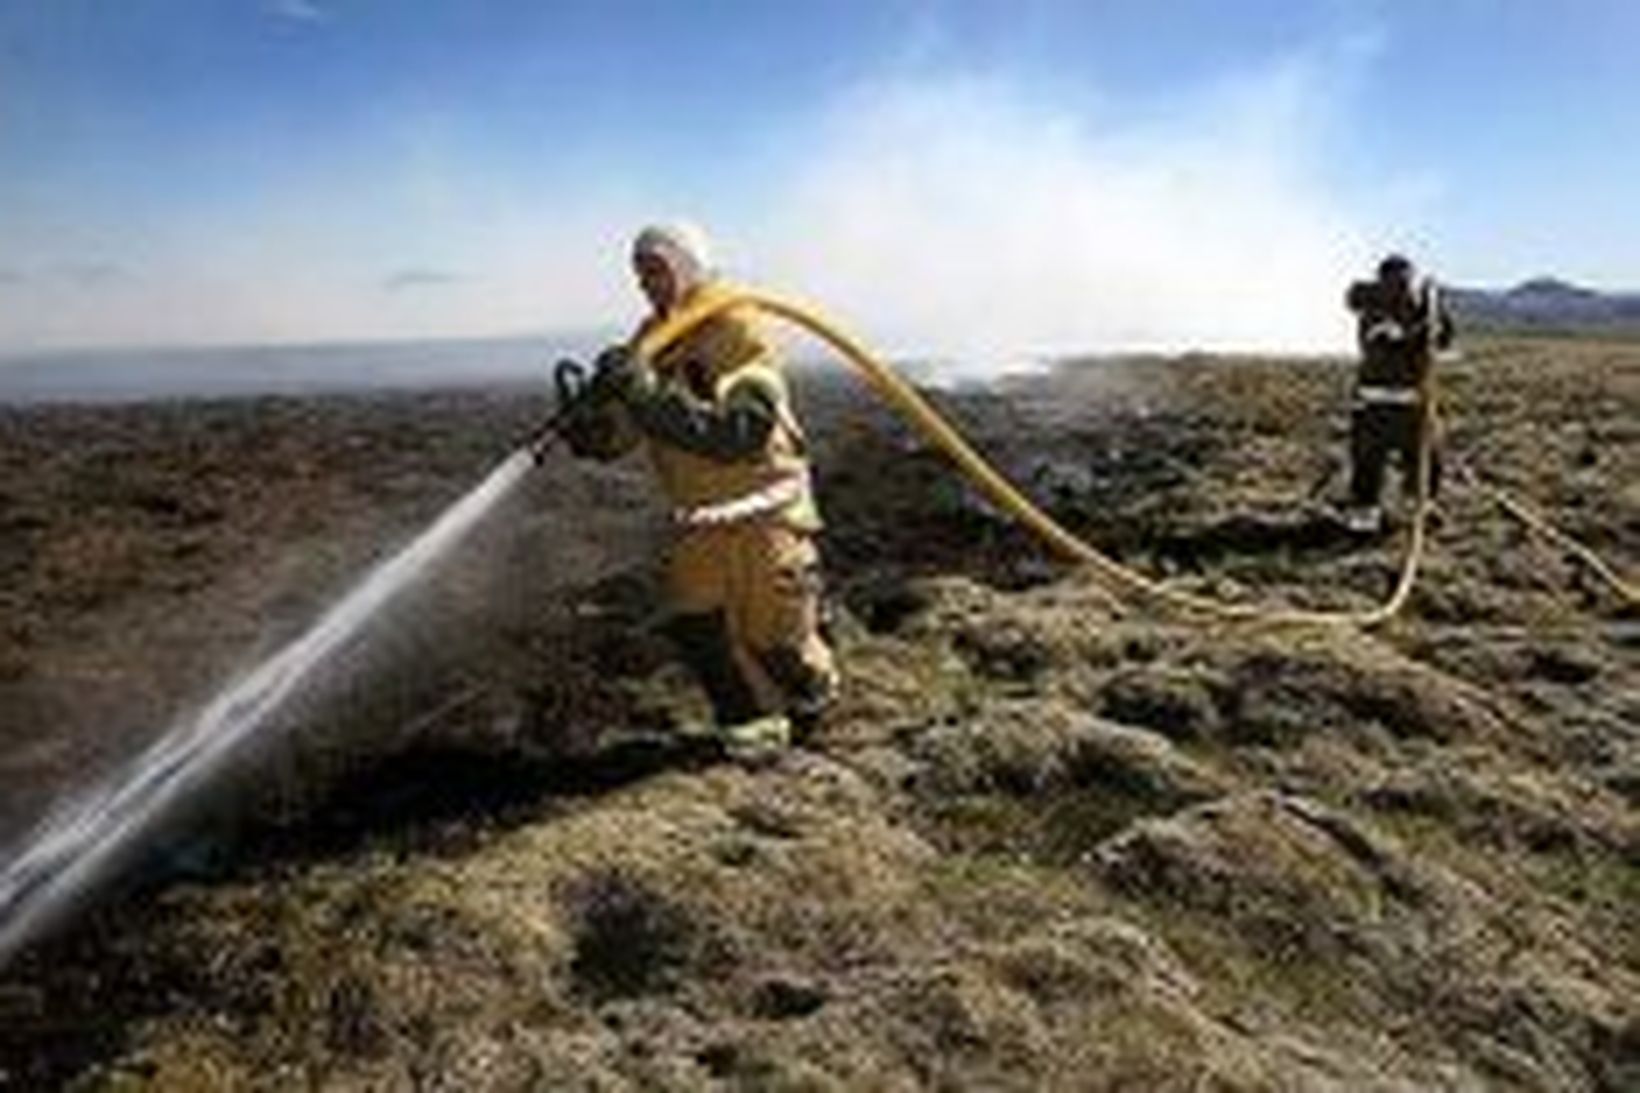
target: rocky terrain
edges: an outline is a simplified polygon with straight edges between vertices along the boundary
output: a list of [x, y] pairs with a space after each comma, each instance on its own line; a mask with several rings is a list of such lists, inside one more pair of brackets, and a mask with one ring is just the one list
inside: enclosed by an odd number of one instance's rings
[[[816, 433], [846, 697], [816, 738], [774, 768], [726, 766], [692, 730], [703, 710], [655, 631], [653, 554], [661, 536], [642, 466], [549, 465], [286, 717], [212, 799], [196, 803], [104, 899], [0, 972], [0, 1088], [175, 1089], [1635, 1089], [1640, 1079], [1640, 627], [1578, 564], [1538, 544], [1453, 474], [1422, 580], [1405, 615], [1375, 633], [1232, 629], [1119, 608], [969, 496], [942, 464], [846, 384], [811, 378], [802, 394]], [[15, 839], [73, 782], [119, 758], [312, 617], [353, 576], [473, 484], [542, 408], [530, 392], [497, 391], [0, 410], [0, 830]], [[1350, 543], [1322, 509], [1339, 495], [1348, 370], [1337, 363], [1187, 359], [1090, 362], [940, 399], [975, 438], [1068, 522], [1127, 561], [1227, 599], [1360, 607], [1382, 599], [1395, 575], [1396, 545]], [[1640, 555], [1640, 346], [1618, 342], [1480, 341], [1446, 375], [1448, 449], [1632, 572]]]

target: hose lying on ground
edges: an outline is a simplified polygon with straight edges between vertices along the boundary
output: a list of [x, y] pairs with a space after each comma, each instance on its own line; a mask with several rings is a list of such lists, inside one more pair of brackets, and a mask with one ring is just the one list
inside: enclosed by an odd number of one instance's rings
[[1461, 465], [1461, 470], [1471, 486], [1497, 504], [1501, 509], [1533, 532], [1577, 558], [1606, 584], [1630, 607], [1640, 606], [1640, 587], [1627, 580], [1613, 567], [1588, 546], [1559, 529], [1525, 503], [1503, 490], [1485, 481], [1467, 465]]

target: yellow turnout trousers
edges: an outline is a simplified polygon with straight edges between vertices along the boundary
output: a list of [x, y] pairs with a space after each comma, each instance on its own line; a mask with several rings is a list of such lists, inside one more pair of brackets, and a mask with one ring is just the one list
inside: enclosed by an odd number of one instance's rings
[[733, 679], [715, 689], [706, 679], [714, 666], [699, 663], [712, 654], [700, 646], [708, 643], [680, 629], [678, 636], [686, 655], [707, 684], [720, 723], [777, 713], [789, 713], [797, 720], [819, 711], [836, 687], [834, 655], [822, 635], [822, 585], [814, 533], [775, 518], [681, 529], [670, 558], [668, 588], [671, 604], [681, 620], [720, 619], [733, 671], [744, 685], [741, 697], [725, 699], [718, 691], [736, 692]]

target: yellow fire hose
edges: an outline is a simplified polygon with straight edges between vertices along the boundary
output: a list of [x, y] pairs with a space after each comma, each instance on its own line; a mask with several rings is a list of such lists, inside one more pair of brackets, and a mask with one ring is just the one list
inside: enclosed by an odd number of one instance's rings
[[[722, 285], [699, 294], [699, 298], [646, 331], [632, 347], [640, 359], [649, 360], [701, 323], [730, 308], [749, 307], [790, 322], [825, 341], [859, 371], [873, 390], [936, 447], [946, 454], [985, 498], [1020, 521], [1061, 556], [1086, 566], [1113, 591], [1180, 612], [1230, 622], [1285, 626], [1378, 626], [1395, 616], [1409, 599], [1425, 551], [1430, 451], [1436, 421], [1433, 382], [1426, 381], [1423, 403], [1425, 415], [1418, 461], [1415, 507], [1397, 580], [1389, 596], [1375, 608], [1355, 611], [1321, 611], [1231, 603], [1171, 588], [1109, 557], [1050, 517], [991, 465], [915, 388], [858, 342], [804, 304], [748, 288]], [[1603, 562], [1595, 567], [1632, 605], [1635, 593]], [[1586, 560], [1593, 554], [1577, 544]], [[1547, 528], [1539, 519], [1533, 526]]]
[[1484, 481], [1466, 464], [1461, 469], [1474, 488], [1493, 501], [1505, 512], [1530, 530], [1581, 561], [1606, 584], [1629, 606], [1640, 606], [1640, 587], [1627, 580], [1612, 566], [1589, 547], [1556, 527], [1540, 514], [1514, 496]]

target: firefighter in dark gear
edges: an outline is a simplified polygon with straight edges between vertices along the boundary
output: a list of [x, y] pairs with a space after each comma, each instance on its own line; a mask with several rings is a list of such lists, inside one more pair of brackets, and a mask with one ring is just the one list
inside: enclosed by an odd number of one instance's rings
[[[668, 569], [672, 637], [709, 699], [729, 754], [752, 761], [780, 752], [798, 732], [812, 727], [836, 691], [837, 672], [821, 626], [821, 588], [816, 536], [822, 525], [810, 483], [806, 440], [794, 412], [778, 353], [748, 312], [734, 308], [709, 319], [644, 364], [623, 345], [605, 350], [598, 360], [590, 398], [583, 400], [564, 431], [574, 454], [608, 461], [643, 445], [670, 506], [676, 531]], [[631, 259], [652, 311], [628, 346], [673, 312], [720, 290], [704, 234], [690, 224], [646, 227], [635, 240]]]
[[1403, 496], [1416, 494], [1420, 447], [1427, 441], [1430, 445], [1428, 495], [1435, 496], [1440, 480], [1440, 458], [1435, 436], [1425, 436], [1431, 427], [1428, 400], [1435, 351], [1449, 348], [1455, 335], [1452, 322], [1431, 281], [1416, 286], [1412, 263], [1400, 255], [1389, 255], [1379, 264], [1376, 280], [1352, 283], [1346, 294], [1346, 305], [1357, 317], [1357, 339], [1361, 355], [1352, 414], [1350, 503], [1345, 522], [1354, 533], [1373, 534], [1381, 531], [1384, 524], [1380, 501], [1387, 463], [1393, 453], [1399, 460]]

